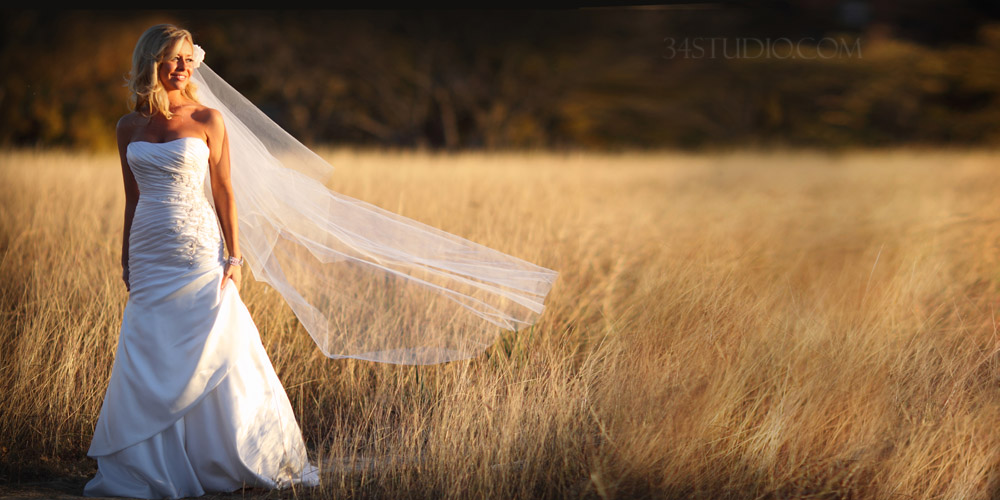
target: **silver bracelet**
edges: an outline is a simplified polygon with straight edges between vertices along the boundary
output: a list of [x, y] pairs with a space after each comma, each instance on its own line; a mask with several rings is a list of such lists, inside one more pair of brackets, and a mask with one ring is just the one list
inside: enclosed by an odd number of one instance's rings
[[243, 265], [244, 259], [241, 257], [238, 259], [234, 257], [230, 256], [228, 260], [229, 265], [233, 266], [237, 266], [238, 267]]

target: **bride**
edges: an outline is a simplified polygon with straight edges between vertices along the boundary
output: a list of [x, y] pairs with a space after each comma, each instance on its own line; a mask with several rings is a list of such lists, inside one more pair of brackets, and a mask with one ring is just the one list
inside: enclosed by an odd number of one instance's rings
[[406, 364], [428, 364], [472, 357], [489, 346], [502, 328], [515, 329], [535, 323], [557, 273], [326, 189], [322, 182], [332, 167], [279, 128], [203, 63], [204, 54], [189, 32], [172, 25], [157, 25], [143, 33], [134, 50], [129, 84], [134, 108], [118, 122], [117, 135], [126, 199], [122, 255], [123, 279], [129, 292], [112, 372], [88, 455], [97, 459], [99, 472], [86, 485], [84, 495], [174, 498], [232, 491], [248, 485], [269, 488], [319, 484], [319, 469], [309, 462], [299, 426], [239, 292], [244, 261], [259, 281], [267, 282], [283, 296], [320, 349], [329, 357]]
[[[286, 395], [272, 367], [249, 314], [238, 295], [242, 265], [225, 122], [218, 111], [198, 104], [190, 81], [196, 61], [190, 33], [171, 26], [155, 26], [142, 35], [135, 49], [130, 87], [135, 97], [135, 110], [118, 121], [117, 133], [126, 197], [122, 258], [123, 278], [129, 293], [112, 374], [88, 455], [96, 457], [99, 471], [83, 490], [86, 496], [121, 496], [147, 498], [198, 496], [210, 491], [232, 491], [246, 484], [272, 488], [294, 483], [318, 484], [318, 470], [307, 461], [305, 446]], [[208, 169], [215, 212], [200, 190]], [[223, 240], [230, 256], [223, 259]]]

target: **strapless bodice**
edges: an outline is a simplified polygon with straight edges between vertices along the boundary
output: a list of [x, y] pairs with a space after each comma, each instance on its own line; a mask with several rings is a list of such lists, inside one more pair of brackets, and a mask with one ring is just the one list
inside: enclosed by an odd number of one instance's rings
[[129, 240], [129, 268], [133, 292], [141, 292], [144, 285], [156, 275], [177, 277], [177, 268], [200, 269], [219, 266], [224, 252], [217, 217], [206, 193], [206, 182], [209, 166], [209, 146], [200, 138], [186, 137], [162, 143], [132, 142], [127, 147], [126, 159], [135, 178], [140, 192]]
[[186, 137], [162, 143], [154, 143], [141, 141], [130, 143], [127, 147], [127, 160], [139, 186], [141, 197], [149, 201], [179, 201], [190, 202], [191, 195], [203, 192], [209, 156], [209, 148], [201, 138]]

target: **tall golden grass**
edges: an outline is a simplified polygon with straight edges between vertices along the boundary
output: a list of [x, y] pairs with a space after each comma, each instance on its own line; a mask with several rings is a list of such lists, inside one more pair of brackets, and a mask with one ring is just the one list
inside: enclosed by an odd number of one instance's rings
[[[486, 353], [472, 360], [421, 368], [323, 358], [275, 291], [250, 279], [241, 290], [314, 454], [326, 467], [321, 488], [284, 493], [298, 497], [532, 498], [536, 497], [787, 498], [988, 498], [1000, 495], [1000, 342], [996, 319], [1000, 281], [1000, 153], [906, 150], [829, 155], [807, 152], [743, 152], [708, 154], [430, 154], [330, 150], [323, 153], [338, 169], [332, 188], [561, 272], [541, 321], [531, 330], [506, 336]], [[7, 482], [54, 474], [91, 474], [95, 464], [84, 457], [107, 383], [126, 294], [120, 279], [119, 257], [123, 200], [117, 157], [47, 152], [8, 152], [0, 155], [0, 357], [0, 473]]]

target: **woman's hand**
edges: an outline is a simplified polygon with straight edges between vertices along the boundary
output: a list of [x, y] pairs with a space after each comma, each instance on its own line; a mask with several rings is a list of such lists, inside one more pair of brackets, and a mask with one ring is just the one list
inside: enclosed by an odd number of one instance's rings
[[227, 263], [224, 272], [224, 274], [221, 285], [221, 289], [225, 288], [230, 278], [239, 290], [242, 281], [241, 270], [241, 266], [235, 266]]

